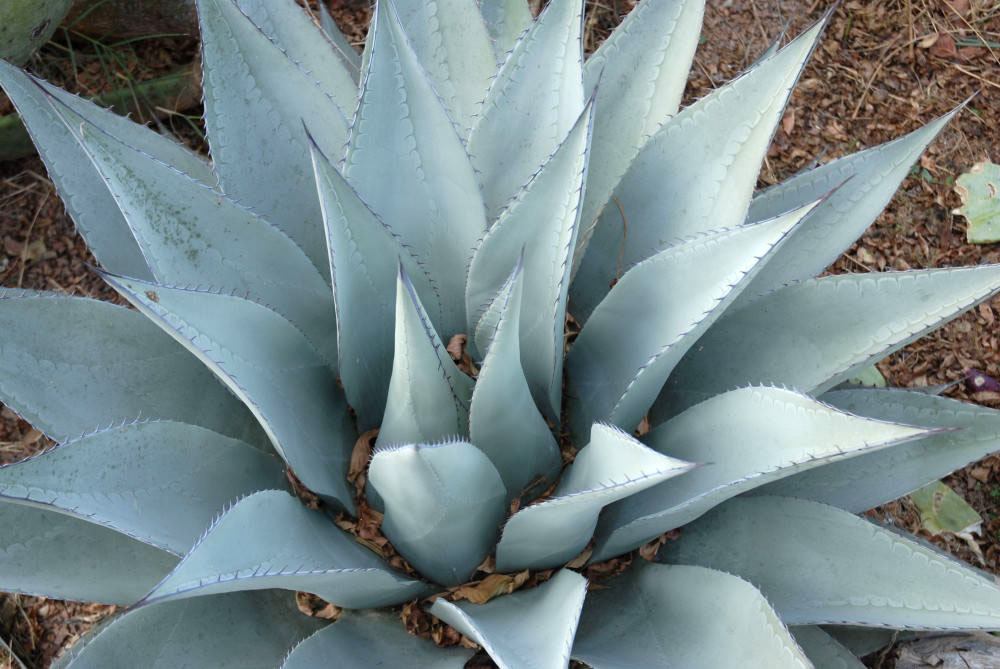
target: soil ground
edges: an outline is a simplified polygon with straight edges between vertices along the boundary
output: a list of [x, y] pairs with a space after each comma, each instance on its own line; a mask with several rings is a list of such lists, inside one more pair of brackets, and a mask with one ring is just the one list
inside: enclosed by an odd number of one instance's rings
[[[951, 212], [961, 204], [952, 187], [957, 177], [985, 158], [1000, 163], [1000, 4], [994, 0], [846, 0], [837, 7], [822, 42], [803, 75], [775, 137], [759, 185], [770, 185], [817, 161], [824, 162], [905, 134], [978, 94], [929, 149], [884, 212], [866, 234], [831, 267], [830, 272], [859, 272], [1000, 262], [1000, 244], [974, 246], [965, 242], [965, 220]], [[45, 289], [118, 301], [87, 266], [94, 262], [73, 229], [38, 157], [0, 163], [0, 282], [1, 286]], [[830, 4], [822, 0], [709, 0], [699, 49], [685, 98], [688, 103], [737, 75], [784, 32], [793, 36], [818, 19]], [[890, 384], [904, 387], [933, 385], [960, 380], [970, 368], [1000, 379], [1000, 298], [996, 298], [882, 362], [879, 367]], [[86, 95], [166, 73], [192, 60], [197, 49], [193, 39], [168, 38], [135, 43], [112, 60], [96, 46], [73, 42], [74, 59], [68, 58], [67, 45], [46, 47], [28, 66], [61, 86]], [[42, 667], [112, 608], [22, 596], [0, 596], [0, 640], [10, 642], [31, 667]], [[958, 539], [927, 537], [976, 565], [1000, 573], [1000, 456], [992, 456], [945, 479], [983, 516], [983, 529], [975, 551]], [[16, 461], [50, 445], [43, 436], [7, 408], [0, 411], [0, 464]], [[631, 0], [587, 2], [587, 47], [593, 48], [634, 4]], [[365, 2], [332, 0], [330, 7], [345, 32], [360, 45], [369, 14]], [[163, 124], [193, 147], [204, 151], [196, 110], [168, 117]], [[871, 512], [915, 532], [920, 517], [906, 499]], [[1000, 409], [1000, 393], [972, 393], [961, 382], [945, 394]], [[10, 112], [9, 105], [0, 95], [0, 114]]]

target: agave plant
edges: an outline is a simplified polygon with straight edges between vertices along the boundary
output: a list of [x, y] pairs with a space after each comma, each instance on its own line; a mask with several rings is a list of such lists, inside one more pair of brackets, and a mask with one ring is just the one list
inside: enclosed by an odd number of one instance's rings
[[[60, 446], [0, 471], [0, 589], [128, 606], [62, 657], [60, 666], [462, 666], [473, 650], [442, 647], [407, 633], [391, 606], [419, 607], [476, 643], [501, 667], [593, 666], [860, 666], [855, 654], [879, 646], [895, 630], [1000, 628], [1000, 587], [928, 546], [854, 514], [903, 495], [997, 448], [1000, 413], [922, 392], [854, 387], [849, 382], [863, 369], [1000, 290], [1000, 266], [815, 277], [871, 223], [950, 114], [903, 138], [823, 165], [756, 193], [756, 176], [793, 85], [822, 32], [825, 18], [780, 50], [772, 49], [740, 77], [684, 110], [678, 110], [704, 9], [699, 0], [643, 0], [589, 60], [581, 55], [582, 0], [551, 0], [535, 21], [523, 0], [380, 0], [360, 58], [326, 16], [321, 30], [290, 0], [198, 0], [203, 43], [204, 95], [211, 164], [169, 139], [3, 64], [0, 81], [23, 116], [74, 220], [103, 268], [100, 273], [135, 309], [65, 295], [15, 290], [0, 292], [0, 397]], [[590, 593], [583, 570], [647, 545], [646, 557], [677, 528], [654, 562], [640, 559]], [[460, 598], [461, 586], [494, 572], [506, 592], [530, 579], [530, 586], [477, 604]], [[334, 624], [297, 612], [291, 590], [311, 593], [346, 610]], [[359, 509], [382, 524], [379, 542], [347, 533]], [[462, 340], [468, 357], [458, 366], [449, 354]]]

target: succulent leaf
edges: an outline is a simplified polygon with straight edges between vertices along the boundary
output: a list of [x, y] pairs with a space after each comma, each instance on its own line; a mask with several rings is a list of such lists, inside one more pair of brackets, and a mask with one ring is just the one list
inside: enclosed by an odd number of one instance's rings
[[96, 669], [131, 666], [141, 657], [142, 666], [152, 669], [172, 669], [181, 666], [227, 669], [270, 669], [278, 665], [291, 648], [323, 625], [324, 621], [302, 615], [297, 611], [292, 594], [276, 591], [232, 593], [201, 598], [167, 602], [160, 606], [133, 608], [107, 621], [55, 661], [52, 669]]
[[463, 602], [455, 603], [439, 598], [430, 606], [430, 612], [481, 645], [501, 669], [545, 669], [559, 667], [568, 667], [573, 641], [587, 589], [587, 580], [575, 572], [564, 569], [559, 571], [548, 581], [528, 591], [519, 592], [478, 605]]
[[465, 582], [492, 550], [507, 510], [506, 489], [496, 469], [484, 453], [470, 443], [458, 441], [435, 444], [412, 444], [386, 447], [375, 451], [369, 469], [369, 483], [379, 496], [384, 507], [382, 530], [402, 556], [423, 574], [442, 585], [455, 586]]
[[639, 560], [628, 571], [606, 583], [606, 589], [594, 590], [588, 594], [573, 647], [572, 657], [595, 669], [627, 669], [644, 666], [661, 666], [667, 648], [672, 666], [729, 667], [741, 666], [806, 668], [811, 666], [767, 600], [750, 584], [735, 576], [697, 566], [651, 564]]
[[221, 385], [203, 365], [146, 318], [131, 310], [100, 301], [52, 293], [0, 290], [0, 391], [0, 399], [51, 438], [61, 442], [104, 428], [144, 418], [174, 420], [199, 425], [259, 447], [269, 448], [267, 439], [246, 408]]
[[685, 411], [646, 435], [643, 442], [659, 452], [681, 460], [710, 462], [678, 479], [654, 487], [609, 506], [599, 521], [592, 560], [598, 562], [627, 552], [665, 532], [688, 523], [725, 500], [770, 481], [817, 468], [827, 471], [830, 463], [862, 455], [929, 435], [929, 430], [886, 422], [879, 422], [836, 411], [822, 403], [792, 391], [768, 387], [751, 387], [720, 394]]
[[440, 313], [440, 306], [435, 288], [423, 268], [403, 241], [368, 208], [338, 170], [313, 146], [313, 160], [329, 251], [334, 301], [338, 324], [351, 324], [336, 331], [340, 377], [348, 400], [358, 417], [358, 427], [362, 432], [378, 427], [384, 414], [392, 370], [398, 267], [402, 264], [431, 313]]
[[564, 564], [583, 550], [592, 536], [601, 510], [606, 506], [692, 469], [696, 465], [662, 455], [644, 446], [629, 435], [611, 426], [599, 424], [593, 425], [590, 443], [579, 452], [572, 464], [567, 467], [558, 485], [551, 496], [516, 513], [506, 522], [496, 555], [497, 570], [512, 571], [526, 568], [541, 569]]
[[53, 106], [56, 99], [76, 112], [97, 120], [117, 137], [164, 162], [207, 183], [214, 183], [214, 177], [209, 167], [197, 156], [166, 137], [39, 80], [0, 60], [0, 84], [13, 102], [37, 146], [48, 172], [77, 227], [98, 260], [110, 271], [145, 279], [152, 279], [152, 274], [113, 197], [106, 189], [100, 174], [94, 170], [89, 158], [76, 141], [70, 128], [65, 125]]
[[476, 0], [484, 19], [489, 34], [493, 42], [493, 48], [498, 61], [502, 63], [521, 37], [532, 25], [533, 19], [530, 9], [526, 0]]
[[761, 590], [787, 625], [820, 624], [849, 624], [906, 629], [994, 629], [1000, 609], [1000, 586], [928, 544], [919, 543], [840, 509], [815, 502], [783, 497], [760, 496], [731, 499], [686, 527], [681, 540], [667, 544], [660, 550], [661, 561], [679, 564], [697, 564], [741, 575]]
[[337, 25], [325, 4], [321, 3], [319, 7], [320, 25], [326, 36], [330, 41], [337, 55], [341, 60], [354, 80], [354, 95], [357, 96], [357, 86], [360, 81], [361, 63], [361, 56], [342, 32]]
[[529, 491], [537, 493], [547, 488], [557, 476], [562, 463], [557, 443], [533, 401], [521, 364], [519, 332], [523, 289], [523, 262], [519, 263], [489, 307], [496, 310], [496, 318], [489, 317], [480, 320], [494, 323], [489, 341], [480, 345], [486, 353], [472, 396], [469, 415], [470, 440], [487, 455], [500, 474], [507, 491], [506, 498], [507, 503]]
[[814, 666], [832, 669], [864, 669], [865, 665], [849, 650], [832, 637], [820, 627], [806, 625], [808, 626], [795, 626], [790, 629], [792, 636], [808, 657]]
[[[0, 499], [62, 512], [112, 529], [176, 555], [183, 555], [195, 542], [212, 519], [228, 502], [258, 490], [283, 484], [284, 474], [281, 460], [240, 442], [196, 426], [169, 421], [156, 421], [112, 427], [63, 444], [40, 455], [13, 465], [0, 467]], [[94, 467], [93, 462], [115, 462], [115, 467]]]
[[469, 269], [466, 296], [470, 331], [475, 331], [477, 319], [503, 284], [510, 271], [509, 260], [523, 250], [524, 281], [527, 289], [524, 293], [520, 319], [521, 359], [525, 375], [537, 403], [551, 419], [558, 417], [561, 408], [565, 313], [573, 249], [580, 219], [580, 207], [588, 158], [593, 107], [589, 104], [558, 149], [505, 208], [477, 247]]
[[462, 139], [466, 138], [489, 88], [491, 80], [496, 71], [496, 59], [486, 24], [475, 0], [392, 0], [403, 30], [418, 59], [449, 114], [459, 128]]
[[889, 202], [912, 165], [951, 119], [960, 111], [960, 107], [902, 138], [839, 159], [794, 176], [757, 194], [751, 203], [748, 217], [750, 221], [763, 220], [831, 193], [790, 237], [776, 256], [753, 280], [738, 300], [736, 308], [760, 296], [793, 282], [808, 279], [818, 275], [864, 232]]
[[424, 584], [393, 571], [373, 553], [362, 547], [334, 526], [324, 514], [308, 509], [292, 496], [282, 491], [270, 490], [255, 493], [242, 499], [217, 519], [171, 573], [150, 591], [140, 604], [233, 592], [276, 588], [311, 592], [338, 606], [350, 608], [366, 608], [396, 604], [425, 595], [428, 590]]
[[521, 37], [501, 66], [488, 92], [477, 122], [468, 138], [468, 152], [482, 181], [487, 218], [491, 223], [499, 217], [504, 206], [539, 169], [567, 136], [584, 111], [583, 66], [581, 31], [583, 2], [579, 0], [551, 0], [538, 18]]
[[[570, 387], [567, 405], [571, 431], [579, 441], [594, 420], [606, 420], [628, 430], [636, 428], [681, 357], [721, 314], [785, 236], [809, 211], [813, 205], [754, 226], [742, 226], [701, 236], [666, 249], [627, 271], [585, 324], [566, 360]], [[621, 328], [623, 322], [637, 324], [630, 328]]]
[[1000, 264], [973, 268], [950, 268], [869, 274], [839, 275], [804, 281], [769, 294], [722, 318], [698, 343], [698, 348], [676, 367], [652, 410], [657, 420], [666, 418], [735, 384], [781, 384], [811, 393], [822, 393], [1000, 291]]
[[594, 135], [581, 221], [582, 232], [578, 239], [579, 250], [601, 211], [609, 202], [612, 192], [644, 144], [666, 121], [677, 113], [700, 33], [699, 29], [704, 11], [704, 0], [646, 0], [638, 4], [586, 62], [584, 68], [584, 91], [596, 91]]
[[107, 183], [157, 282], [173, 285], [191, 283], [239, 293], [267, 304], [281, 304], [282, 314], [316, 344], [332, 368], [337, 366], [336, 341], [328, 335], [337, 328], [328, 282], [297, 244], [280, 230], [219, 193], [134, 148], [120, 142], [92, 122], [57, 104], [56, 108]]
[[772, 494], [799, 497], [827, 503], [852, 512], [861, 512], [901, 497], [964, 466], [1000, 449], [1000, 411], [973, 405], [948, 398], [896, 389], [874, 390], [857, 389], [830, 392], [823, 395], [822, 400], [842, 410], [876, 419], [954, 429], [939, 432], [912, 444], [865, 454], [849, 461], [834, 463], [815, 472], [804, 472], [767, 486], [762, 491]]
[[317, 143], [330, 155], [340, 155], [349, 127], [344, 113], [304, 66], [298, 64], [245, 15], [235, 0], [197, 0], [202, 35], [203, 81], [206, 126], [214, 167], [222, 191], [280, 228], [300, 245], [323, 275], [329, 272], [322, 231], [315, 223], [320, 219], [303, 121], [314, 132]]
[[[761, 164], [788, 98], [829, 17], [825, 17], [768, 60], [679, 113], [664, 124], [640, 150], [612, 195], [621, 206], [606, 206], [592, 229], [592, 238], [581, 242], [596, 249], [583, 257], [571, 291], [575, 317], [583, 324], [610, 288], [619, 266], [630, 267], [660, 252], [674, 240], [744, 223]], [[699, 170], [689, 170], [691, 156], [699, 156]], [[622, 211], [629, 227], [623, 235]], [[663, 174], [670, 174], [674, 177], [664, 181]]]
[[432, 314], [434, 325], [443, 338], [465, 331], [464, 278], [475, 244], [487, 228], [479, 184], [459, 134], [402, 31], [390, 0], [378, 1], [371, 32], [373, 45], [359, 105], [351, 132], [343, 174], [365, 203], [400, 237], [424, 265], [438, 288], [443, 314]]
[[395, 351], [386, 407], [377, 441], [377, 446], [413, 443], [431, 443], [453, 436], [468, 436], [468, 412], [474, 383], [455, 366], [433, 326], [408, 276], [401, 264], [398, 270], [395, 335]]
[[123, 605], [131, 605], [173, 568], [177, 561], [175, 556], [105, 527], [51, 510], [0, 500], [0, 590], [53, 598]]
[[355, 440], [345, 400], [331, 371], [320, 355], [291, 323], [275, 312], [257, 303], [231, 295], [164, 286], [104, 274], [105, 279], [138, 309], [199, 358], [251, 411], [261, 424], [277, 451], [307, 487], [330, 502], [353, 511], [352, 495], [345, 479], [350, 452]]
[[371, 667], [419, 667], [423, 669], [462, 669], [473, 654], [471, 650], [458, 647], [440, 648], [407, 632], [400, 623], [399, 617], [388, 612], [370, 611], [344, 611], [335, 623], [319, 630], [296, 646], [281, 665], [281, 669], [313, 669], [324, 666], [334, 666], [346, 669], [367, 669]]

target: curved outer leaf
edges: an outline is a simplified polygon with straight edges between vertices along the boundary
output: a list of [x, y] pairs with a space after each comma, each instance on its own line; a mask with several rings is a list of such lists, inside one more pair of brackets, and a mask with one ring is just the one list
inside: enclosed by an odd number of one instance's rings
[[0, 590], [53, 598], [124, 605], [131, 605], [178, 563], [175, 556], [107, 528], [53, 511], [0, 500]]
[[166, 603], [161, 606], [132, 609], [112, 618], [90, 633], [54, 662], [53, 669], [100, 669], [135, 666], [137, 662], [150, 669], [174, 669], [178, 667], [211, 667], [215, 669], [270, 669], [276, 666], [294, 645], [323, 625], [325, 621], [303, 615], [297, 609], [293, 598], [289, 593], [263, 591], [234, 593]]
[[392, 0], [404, 31], [418, 59], [449, 114], [458, 127], [463, 138], [467, 136], [497, 70], [497, 63], [489, 33], [475, 0]]
[[948, 398], [901, 390], [860, 390], [829, 391], [821, 399], [845, 411], [882, 420], [957, 429], [938, 433], [912, 444], [865, 454], [849, 461], [833, 463], [814, 472], [805, 472], [765, 487], [765, 492], [821, 501], [853, 512], [860, 512], [903, 496], [964, 466], [1000, 449], [1000, 411], [973, 405]]
[[397, 604], [427, 594], [427, 586], [393, 571], [373, 553], [360, 546], [322, 514], [307, 508], [288, 493], [272, 490], [259, 492], [246, 497], [220, 516], [174, 570], [140, 601], [138, 605], [223, 593], [276, 588], [311, 592], [336, 605], [351, 608], [366, 608]]
[[[594, 226], [590, 244], [596, 248], [585, 256], [574, 278], [571, 298], [576, 319], [583, 323], [608, 292], [620, 266], [629, 267], [662, 251], [672, 240], [743, 224], [762, 162], [795, 82], [828, 20], [829, 14], [768, 60], [674, 116], [643, 146], [616, 187], [613, 196], [621, 206], [607, 206]], [[691, 169], [690, 160], [698, 160], [698, 169]]]
[[502, 63], [521, 37], [530, 27], [533, 20], [530, 9], [526, 0], [476, 0], [481, 12], [493, 44], [494, 51], [498, 60]]
[[765, 219], [830, 194], [791, 236], [776, 256], [754, 279], [738, 300], [738, 306], [784, 285], [817, 276], [862, 234], [889, 202], [912, 165], [949, 121], [957, 114], [960, 108], [929, 123], [917, 131], [888, 143], [855, 153], [794, 176], [757, 194], [750, 205], [748, 220], [753, 221]]
[[382, 222], [361, 199], [340, 173], [316, 147], [312, 146], [314, 167], [328, 243], [334, 300], [338, 326], [336, 335], [340, 378], [350, 405], [357, 412], [359, 429], [363, 432], [379, 426], [383, 417], [392, 369], [394, 345], [395, 298], [399, 264], [403, 265], [415, 284], [417, 292], [433, 313], [441, 312], [436, 290], [423, 268], [395, 232]]
[[463, 602], [453, 603], [439, 597], [430, 608], [430, 613], [444, 621], [481, 645], [501, 669], [522, 669], [568, 667], [573, 641], [587, 589], [587, 580], [575, 572], [563, 569], [559, 571], [548, 581], [530, 590], [518, 592], [478, 605]]
[[[345, 114], [354, 110], [358, 97], [358, 65], [352, 68], [342, 47], [346, 46], [348, 52], [359, 58], [346, 42], [339, 50], [334, 43], [321, 39], [316, 25], [293, 0], [237, 0], [238, 6], [262, 32], [269, 39], [308, 75], [314, 79], [316, 84], [331, 97]], [[327, 33], [332, 38], [343, 37], [334, 24], [333, 29]]]
[[682, 538], [661, 548], [660, 555], [663, 562], [697, 564], [736, 573], [760, 588], [786, 624], [848, 624], [909, 629], [995, 629], [1000, 627], [1000, 587], [974, 570], [928, 545], [910, 540], [845, 511], [814, 502], [782, 497], [759, 496], [732, 499], [685, 528]]
[[335, 624], [326, 626], [298, 644], [281, 665], [281, 669], [314, 669], [318, 667], [333, 666], [344, 669], [368, 669], [372, 667], [410, 667], [424, 669], [462, 669], [475, 652], [459, 647], [441, 648], [407, 632], [396, 614], [378, 611], [344, 611]]
[[411, 248], [413, 255], [423, 263], [439, 289], [443, 313], [432, 315], [436, 328], [444, 338], [465, 331], [464, 278], [475, 245], [487, 227], [478, 181], [458, 133], [404, 35], [389, 0], [379, 0], [370, 34], [373, 43], [362, 94], [351, 132], [343, 174], [369, 206]]
[[499, 527], [506, 515], [506, 490], [498, 472], [483, 452], [467, 442], [453, 441], [436, 444], [411, 444], [378, 449], [373, 455], [368, 474], [369, 483], [379, 495], [384, 507], [383, 532], [400, 554], [423, 575], [442, 585], [454, 586], [465, 582], [495, 546]]
[[574, 261], [574, 266], [579, 265], [591, 227], [607, 203], [614, 189], [646, 141], [671, 117], [677, 113], [699, 37], [705, 2], [701, 0], [645, 0], [638, 4], [586, 62], [584, 68], [584, 91], [596, 91], [594, 136], [581, 220], [582, 233], [577, 240], [580, 257]]
[[167, 421], [140, 423], [108, 429], [67, 443], [25, 461], [0, 468], [0, 498], [60, 512], [94, 522], [179, 556], [186, 552], [226, 503], [252, 492], [281, 485], [285, 477], [281, 460], [242, 443], [196, 426]]
[[0, 82], [22, 118], [70, 215], [97, 259], [108, 270], [141, 278], [153, 277], [114, 199], [104, 186], [100, 175], [94, 171], [87, 156], [75, 141], [71, 129], [64, 125], [52, 106], [52, 97], [72, 108], [74, 112], [87, 115], [99, 121], [119, 138], [208, 184], [213, 183], [214, 177], [210, 169], [199, 157], [175, 142], [129, 120], [32, 77], [19, 69], [0, 61]]
[[320, 218], [309, 160], [309, 150], [303, 122], [310, 128], [325, 151], [339, 153], [347, 137], [348, 124], [344, 114], [314, 78], [267, 37], [240, 9], [235, 0], [197, 0], [202, 35], [203, 77], [206, 127], [214, 166], [222, 191], [249, 207], [290, 235], [303, 249], [324, 276], [329, 271], [322, 231], [316, 223]]
[[602, 508], [611, 503], [637, 493], [665, 480], [688, 471], [697, 465], [664, 456], [644, 446], [629, 435], [611, 426], [596, 423], [592, 430], [590, 443], [578, 453], [573, 463], [567, 467], [557, 487], [551, 496], [514, 514], [505, 525], [496, 555], [497, 570], [505, 571], [554, 567], [565, 563], [582, 551], [590, 540]]
[[197, 356], [242, 400], [258, 419], [277, 450], [305, 486], [331, 503], [353, 511], [353, 498], [345, 477], [355, 437], [344, 398], [331, 371], [320, 355], [287, 320], [263, 306], [235, 296], [162, 286], [105, 274], [104, 278], [139, 310]]
[[582, 2], [578, 0], [552, 0], [508, 55], [489, 90], [478, 120], [468, 138], [468, 152], [482, 180], [487, 219], [491, 222], [497, 219], [506, 203], [513, 197], [557, 148], [580, 117], [584, 107], [582, 40]]
[[865, 665], [850, 651], [818, 626], [795, 626], [789, 630], [795, 640], [803, 649], [810, 660], [815, 666], [825, 669], [864, 669]]
[[657, 418], [670, 416], [735, 384], [782, 384], [813, 394], [825, 391], [1000, 291], [1000, 265], [831, 276], [790, 285], [755, 301], [741, 309], [725, 316], [698, 342], [698, 347], [675, 368], [653, 410]]
[[455, 366], [429, 319], [404, 269], [400, 264], [397, 285], [395, 337], [395, 350], [386, 408], [377, 440], [377, 446], [411, 443], [430, 443], [456, 435], [463, 436], [468, 435], [468, 409], [473, 389], [473, 382]]
[[[593, 420], [606, 420], [629, 430], [636, 428], [678, 361], [735, 298], [771, 252], [808, 211], [808, 207], [754, 226], [743, 226], [698, 237], [665, 250], [627, 271], [581, 330], [567, 358], [569, 391], [568, 408], [570, 429], [579, 441]], [[621, 323], [633, 323], [635, 327], [623, 328]]]
[[470, 440], [487, 455], [500, 474], [506, 488], [506, 502], [545, 489], [558, 475], [561, 464], [561, 456], [555, 439], [533, 401], [521, 364], [519, 335], [522, 293], [523, 289], [522, 266], [520, 261], [490, 306], [497, 308], [497, 316], [489, 344], [483, 347], [486, 353], [472, 396], [469, 417]]
[[635, 667], [812, 667], [764, 597], [751, 585], [738, 577], [701, 567], [651, 564], [638, 559], [629, 570], [588, 594], [573, 648], [572, 657], [595, 669], [631, 669]]
[[711, 462], [676, 480], [650, 489], [611, 505], [599, 520], [593, 562], [597, 562], [630, 551], [662, 533], [684, 525], [725, 500], [770, 481], [922, 437], [930, 432], [924, 429], [870, 420], [842, 413], [797, 392], [769, 387], [752, 387], [727, 392], [696, 405], [649, 433], [643, 441], [659, 452], [682, 460]]
[[329, 335], [337, 328], [329, 285], [305, 254], [285, 233], [224, 196], [144, 153], [121, 142], [90, 121], [64, 107], [57, 110], [93, 162], [119, 206], [157, 282], [173, 285], [211, 285], [217, 290], [236, 292], [281, 309], [284, 316], [306, 334], [335, 370], [337, 362], [335, 340]]
[[251, 413], [222, 386], [203, 365], [147, 319], [134, 311], [101, 301], [64, 295], [0, 289], [0, 394], [1, 400], [55, 441], [65, 441], [104, 427], [143, 418], [162, 418], [196, 424], [257, 446], [267, 445], [267, 439]]
[[469, 270], [466, 297], [470, 331], [474, 331], [478, 317], [497, 293], [509, 274], [512, 259], [522, 253], [526, 286], [520, 318], [521, 362], [535, 401], [552, 420], [559, 416], [561, 406], [565, 316], [572, 255], [579, 224], [580, 206], [585, 178], [594, 108], [589, 104], [560, 147], [505, 208], [476, 249]]

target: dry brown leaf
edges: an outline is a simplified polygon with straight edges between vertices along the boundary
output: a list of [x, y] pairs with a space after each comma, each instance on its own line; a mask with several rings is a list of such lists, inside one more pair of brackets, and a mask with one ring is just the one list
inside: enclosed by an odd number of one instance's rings
[[640, 557], [650, 562], [655, 560], [659, 549], [667, 540], [667, 534], [663, 534], [640, 547], [638, 551]]
[[356, 441], [351, 454], [347, 479], [355, 487], [356, 493], [359, 497], [363, 494], [366, 481], [367, 468], [371, 459], [372, 445], [379, 432], [377, 427], [364, 433]]
[[304, 486], [291, 469], [289, 467], [286, 471], [286, 476], [292, 486], [293, 492], [298, 499], [306, 506], [311, 509], [318, 510], [321, 506], [321, 500], [317, 495]]
[[594, 548], [593, 541], [591, 541], [585, 549], [581, 553], [566, 564], [565, 567], [572, 569], [578, 569], [583, 567], [592, 556]]
[[334, 605], [311, 593], [300, 591], [296, 591], [296, 601], [298, 609], [303, 613], [309, 616], [334, 621], [338, 619], [343, 609]]
[[782, 118], [781, 123], [782, 130], [787, 134], [791, 134], [795, 126], [795, 110], [793, 107], [789, 107]]
[[938, 34], [938, 38], [930, 50], [931, 55], [942, 58], [958, 58], [959, 56], [954, 38], [948, 33], [942, 32]]
[[461, 361], [466, 343], [468, 338], [467, 334], [460, 333], [452, 336], [446, 348], [447, 351], [455, 363]]
[[511, 593], [526, 581], [530, 572], [526, 570], [517, 574], [511, 575], [497, 573], [491, 574], [481, 580], [460, 587], [452, 593], [452, 597], [456, 600], [464, 599], [476, 604], [483, 604], [495, 597]]

